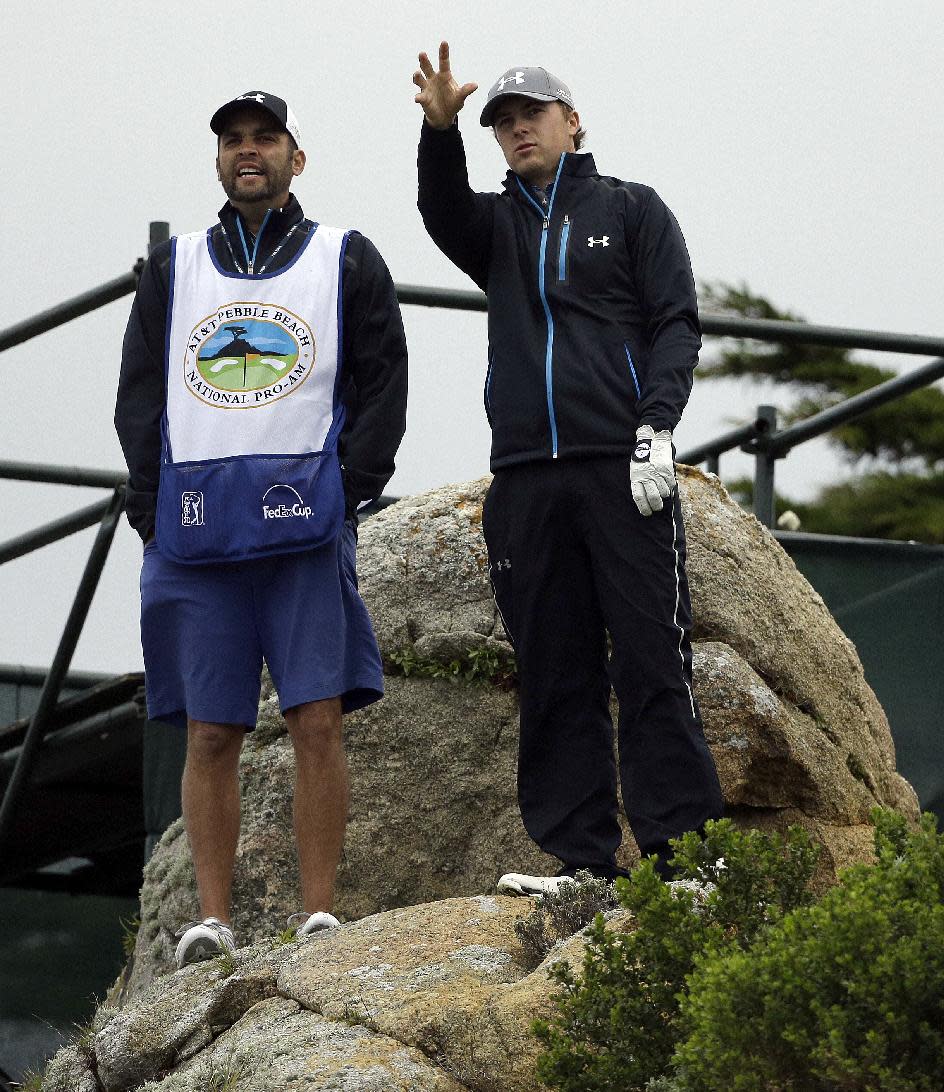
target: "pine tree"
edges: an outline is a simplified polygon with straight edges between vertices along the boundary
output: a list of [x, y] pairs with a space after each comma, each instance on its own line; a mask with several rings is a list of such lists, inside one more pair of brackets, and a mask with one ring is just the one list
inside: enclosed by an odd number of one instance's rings
[[[944, 543], [944, 392], [932, 385], [883, 406], [827, 434], [827, 438], [849, 469], [848, 479], [823, 489], [813, 501], [803, 502], [777, 495], [777, 513], [791, 508], [800, 517], [803, 531]], [[852, 359], [852, 351], [833, 347], [754, 342], [744, 339], [725, 339], [716, 355], [699, 366], [699, 378], [746, 377], [773, 386], [790, 398], [786, 405], [778, 406], [778, 418], [783, 425], [800, 420], [896, 376], [896, 371]], [[704, 310], [741, 317], [803, 322], [799, 315], [778, 310], [765, 298], [754, 294], [745, 286], [722, 284], [701, 285], [700, 298]], [[752, 483], [741, 479], [725, 483], [741, 503], [751, 503]]]

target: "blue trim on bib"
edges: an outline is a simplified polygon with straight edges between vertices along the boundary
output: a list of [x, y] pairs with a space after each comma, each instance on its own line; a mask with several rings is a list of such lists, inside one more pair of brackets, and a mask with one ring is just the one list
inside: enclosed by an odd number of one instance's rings
[[340, 247], [338, 273], [337, 304], [337, 348], [336, 371], [333, 399], [336, 408], [340, 399], [340, 388], [342, 369], [344, 327], [343, 322], [343, 303], [344, 263], [347, 247], [351, 232], [349, 230], [344, 232]]
[[176, 278], [175, 274], [176, 264], [177, 236], [171, 238], [171, 244], [167, 306], [165, 322], [164, 357], [164, 367], [165, 389], [166, 390], [169, 377], [169, 366], [170, 344], [172, 325], [173, 307], [176, 285]]
[[226, 271], [219, 263], [212, 244], [212, 231], [215, 226], [207, 229], [206, 240], [209, 257], [217, 272], [225, 278], [240, 280], [265, 280], [279, 276], [291, 269], [301, 257], [314, 235], [319, 225], [314, 222], [297, 252], [289, 262], [277, 269], [266, 273], [252, 274]]
[[161, 434], [161, 452], [162, 462], [172, 462], [172, 455], [168, 433], [167, 406], [166, 392], [169, 386], [170, 346], [173, 311], [173, 307], [176, 285], [176, 262], [177, 236], [171, 238], [171, 249], [168, 288], [168, 299], [165, 323], [164, 367], [165, 393], [165, 402], [160, 424]]

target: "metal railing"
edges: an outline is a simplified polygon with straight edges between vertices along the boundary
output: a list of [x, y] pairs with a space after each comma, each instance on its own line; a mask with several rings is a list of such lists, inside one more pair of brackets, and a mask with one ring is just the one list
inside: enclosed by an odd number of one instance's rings
[[[10, 835], [18, 806], [27, 785], [49, 722], [57, 703], [96, 590], [124, 505], [124, 485], [114, 490], [101, 515], [99, 526], [51, 666], [43, 684], [37, 707], [30, 720], [15, 766], [7, 783], [0, 809], [0, 857]], [[40, 545], [62, 538], [73, 531], [63, 531], [61, 525], [55, 535], [45, 534]], [[11, 556], [21, 556], [21, 551], [12, 552]]]
[[[721, 437], [682, 453], [678, 458], [679, 462], [695, 465], [705, 462], [713, 473], [718, 472], [718, 459], [724, 452], [738, 448], [753, 455], [755, 459], [753, 510], [758, 519], [767, 527], [773, 527], [775, 520], [775, 494], [774, 481], [776, 460], [785, 458], [793, 448], [804, 442], [822, 435], [883, 405], [903, 397], [944, 377], [944, 358], [938, 358], [904, 375], [897, 376], [816, 414], [778, 431], [776, 408], [768, 405], [759, 406], [755, 421]], [[944, 339], [921, 339], [934, 346], [934, 351], [944, 353]], [[906, 351], [926, 352], [925, 348]]]
[[[755, 420], [678, 455], [680, 463], [705, 464], [716, 474], [721, 454], [739, 448], [755, 458], [754, 512], [768, 528], [774, 523], [774, 477], [776, 461], [804, 442], [944, 377], [944, 339], [792, 322], [702, 314], [701, 325], [708, 336], [747, 338], [776, 343], [808, 344], [939, 357], [924, 366], [890, 380], [779, 431], [774, 407], [760, 405]], [[112, 496], [0, 544], [0, 565], [98, 523], [99, 527], [76, 596], [0, 808], [0, 854], [67, 673], [124, 506], [126, 476], [119, 472], [62, 466], [0, 461], [0, 479], [40, 482], [110, 489]], [[0, 353], [135, 291], [145, 260], [138, 259], [130, 272], [0, 332]], [[401, 284], [395, 286], [400, 304], [482, 312], [488, 309], [484, 293]], [[149, 225], [149, 251], [169, 237], [169, 223], [157, 220]]]
[[[748, 319], [712, 314], [701, 314], [702, 331], [709, 336], [746, 338], [764, 341], [940, 357], [914, 371], [896, 377], [779, 431], [775, 406], [759, 405], [755, 420], [678, 455], [678, 461], [692, 465], [706, 464], [709, 471], [718, 473], [720, 455], [739, 448], [755, 457], [753, 510], [758, 519], [767, 527], [775, 525], [774, 463], [786, 457], [793, 448], [944, 377], [944, 338], [931, 337], [775, 320]], [[438, 289], [411, 285], [397, 285], [397, 294], [401, 303], [478, 311], [487, 310], [486, 297], [482, 292]]]
[[[0, 805], [0, 857], [8, 840], [66, 678], [125, 505], [126, 474], [112, 471], [6, 461], [0, 461], [0, 479], [111, 489], [111, 496], [0, 544], [0, 565], [97, 524], [98, 528], [52, 662], [44, 680], [35, 711], [31, 717]], [[130, 272], [0, 332], [0, 353], [135, 291], [145, 261], [139, 257]], [[149, 250], [169, 237], [169, 223], [152, 221], [149, 228]]]

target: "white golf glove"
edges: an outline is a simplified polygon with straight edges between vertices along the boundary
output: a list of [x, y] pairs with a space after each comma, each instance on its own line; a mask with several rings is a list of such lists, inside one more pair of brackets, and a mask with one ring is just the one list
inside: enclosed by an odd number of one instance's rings
[[672, 446], [672, 434], [670, 430], [654, 431], [650, 425], [641, 425], [636, 432], [636, 445], [631, 459], [630, 475], [632, 496], [641, 514], [645, 517], [662, 510], [665, 500], [670, 497], [676, 485]]

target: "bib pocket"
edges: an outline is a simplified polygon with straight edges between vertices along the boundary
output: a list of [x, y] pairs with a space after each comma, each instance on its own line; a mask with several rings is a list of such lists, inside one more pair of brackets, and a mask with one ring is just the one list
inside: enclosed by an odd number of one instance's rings
[[310, 549], [336, 538], [344, 521], [345, 505], [339, 459], [334, 450], [294, 455], [248, 455], [202, 461], [162, 464], [158, 497], [156, 542], [162, 554], [185, 565], [242, 560]]

